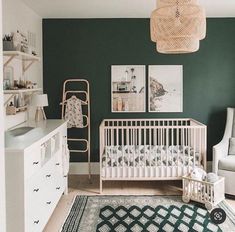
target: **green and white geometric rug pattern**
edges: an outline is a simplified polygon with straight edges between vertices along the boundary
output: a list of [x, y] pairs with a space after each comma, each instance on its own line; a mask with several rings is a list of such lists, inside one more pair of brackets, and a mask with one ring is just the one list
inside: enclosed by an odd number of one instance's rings
[[137, 232], [154, 232], [158, 231], [163, 232], [229, 232], [235, 232], [235, 215], [234, 213], [225, 201], [219, 204], [219, 207], [224, 209], [227, 216], [226, 220], [223, 224], [215, 225], [211, 220], [208, 211], [204, 208], [192, 203], [188, 204], [183, 203], [180, 196], [106, 196], [77, 196], [74, 201], [73, 205], [67, 218], [61, 230], [63, 232], [132, 232], [130, 231]]

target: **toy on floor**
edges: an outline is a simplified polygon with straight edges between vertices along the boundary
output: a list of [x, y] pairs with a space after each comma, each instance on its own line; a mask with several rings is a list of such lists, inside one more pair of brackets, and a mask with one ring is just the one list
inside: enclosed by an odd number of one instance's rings
[[182, 200], [186, 203], [187, 203], [191, 200], [199, 202], [205, 204], [205, 207], [209, 210], [210, 210], [216, 205], [223, 200], [224, 200], [224, 178], [218, 176], [214, 173], [209, 173], [207, 174], [203, 169], [199, 168], [194, 168], [191, 173], [187, 176], [183, 176], [183, 193]]
[[201, 168], [195, 167], [190, 174], [189, 173], [190, 178], [201, 181], [205, 180], [207, 176], [207, 173]]

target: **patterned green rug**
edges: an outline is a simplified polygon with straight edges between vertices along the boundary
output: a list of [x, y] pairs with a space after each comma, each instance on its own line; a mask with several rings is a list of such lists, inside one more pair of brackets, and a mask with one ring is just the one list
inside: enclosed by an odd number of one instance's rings
[[63, 232], [132, 232], [138, 232], [142, 231], [147, 232], [154, 232], [158, 231], [163, 232], [187, 232], [235, 232], [235, 214], [224, 200], [218, 207], [222, 208], [226, 213], [227, 217], [224, 223], [216, 226], [211, 220], [208, 211], [198, 205], [190, 204], [186, 204], [181, 201], [181, 197], [177, 196], [170, 196], [166, 197], [160, 196], [77, 196], [75, 199], [68, 216], [61, 230]]

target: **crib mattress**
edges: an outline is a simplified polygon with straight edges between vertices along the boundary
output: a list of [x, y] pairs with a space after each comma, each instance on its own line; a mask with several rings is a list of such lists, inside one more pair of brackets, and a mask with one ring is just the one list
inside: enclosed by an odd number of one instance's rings
[[201, 154], [190, 146], [170, 146], [148, 145], [139, 145], [135, 146], [131, 145], [127, 145], [123, 146], [106, 146], [103, 153], [102, 158], [102, 167], [152, 167], [175, 166], [201, 166]]

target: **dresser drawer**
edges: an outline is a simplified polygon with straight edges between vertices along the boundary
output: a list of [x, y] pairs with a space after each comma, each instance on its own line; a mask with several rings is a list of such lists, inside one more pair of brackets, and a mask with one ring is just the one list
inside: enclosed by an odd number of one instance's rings
[[36, 217], [32, 218], [34, 217], [30, 218], [28, 222], [26, 224], [26, 231], [24, 232], [42, 232], [42, 231], [44, 227], [44, 223], [42, 219], [38, 217]]
[[44, 210], [38, 209], [36, 208], [32, 214], [28, 215], [28, 217], [26, 217], [25, 226], [26, 224], [25, 232], [42, 232], [47, 222], [47, 218], [45, 214]]
[[41, 156], [42, 148], [37, 146], [36, 147], [32, 147], [25, 152], [24, 157], [24, 162], [25, 178], [27, 179], [34, 175], [37, 171], [41, 169], [42, 162], [41, 161]]
[[40, 209], [42, 201], [43, 201], [43, 197], [45, 193], [45, 187], [41, 173], [38, 173], [30, 178], [25, 184], [25, 207], [26, 215], [28, 215], [32, 214], [35, 210], [35, 208]]
[[25, 219], [26, 231], [33, 232], [42, 231], [42, 229], [44, 225], [43, 221], [45, 220], [44, 217], [45, 211], [44, 213], [43, 203], [42, 205], [45, 190], [45, 186], [44, 186], [41, 173], [40, 172], [35, 175], [32, 176], [25, 184]]
[[56, 196], [59, 196], [60, 199], [60, 197], [63, 193], [65, 188], [64, 179], [64, 177], [57, 171], [55, 171], [55, 182], [54, 187]]

